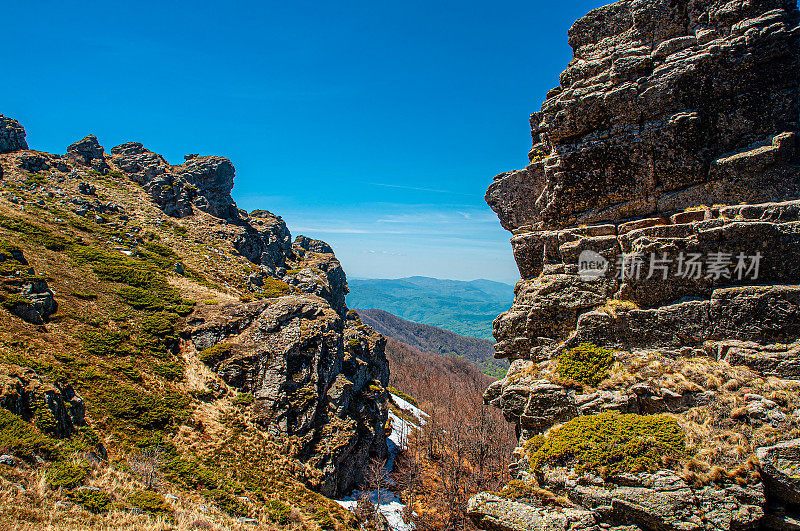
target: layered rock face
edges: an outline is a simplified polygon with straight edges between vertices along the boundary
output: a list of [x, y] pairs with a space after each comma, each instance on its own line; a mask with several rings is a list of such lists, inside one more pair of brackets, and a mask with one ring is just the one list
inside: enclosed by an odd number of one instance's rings
[[800, 100], [798, 93], [798, 17], [796, 4], [788, 0], [660, 2], [621, 1], [596, 10], [574, 24], [568, 35], [575, 57], [560, 77], [561, 85], [550, 91], [541, 111], [531, 115], [533, 144], [527, 169], [498, 175], [486, 195], [490, 205], [497, 212], [504, 227], [511, 230], [527, 227], [546, 229], [636, 217], [725, 200], [728, 204], [772, 201], [797, 195], [797, 183], [792, 166], [798, 159], [797, 135]]
[[[494, 321], [497, 357], [513, 360], [507, 377], [488, 388], [485, 397], [516, 424], [520, 438], [515, 469], [522, 486], [473, 498], [469, 509], [476, 523], [484, 529], [591, 529], [612, 526], [628, 529], [720, 529], [793, 528], [798, 511], [790, 477], [800, 463], [793, 439], [800, 437], [800, 238], [800, 143], [800, 15], [795, 2], [779, 1], [622, 1], [594, 10], [568, 31], [574, 58], [531, 121], [533, 144], [526, 169], [497, 175], [485, 198], [513, 236], [511, 242], [521, 276], [512, 308]], [[611, 413], [630, 416], [638, 422], [671, 418], [680, 426], [685, 451], [674, 459], [598, 464], [591, 460], [605, 455], [602, 443], [575, 441], [576, 449], [556, 452], [559, 430], [575, 429], [576, 420]], [[611, 416], [607, 422], [612, 433], [630, 417]], [[657, 448], [658, 432], [634, 443]]]
[[[299, 235], [282, 260], [289, 268], [280, 279], [292, 288], [293, 294], [267, 300], [202, 308], [193, 314], [184, 335], [191, 340], [200, 357], [231, 387], [255, 395], [255, 419], [272, 433], [288, 435], [295, 443], [294, 454], [314, 470], [309, 479], [314, 487], [327, 496], [342, 496], [360, 484], [363, 474], [372, 459], [383, 459], [387, 456], [386, 425], [388, 414], [387, 391], [389, 369], [384, 350], [386, 339], [361, 322], [357, 314], [344, 304], [347, 292], [346, 275], [329, 244]], [[272, 277], [252, 274], [249, 282], [266, 287]], [[270, 213], [257, 213], [259, 219], [272, 219]], [[290, 238], [284, 224], [282, 230]]]

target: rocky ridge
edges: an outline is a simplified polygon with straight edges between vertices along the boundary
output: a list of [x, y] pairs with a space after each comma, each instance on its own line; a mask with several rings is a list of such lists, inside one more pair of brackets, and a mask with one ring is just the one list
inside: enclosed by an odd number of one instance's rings
[[[512, 235], [511, 243], [522, 279], [516, 286], [514, 305], [494, 321], [497, 357], [513, 360], [508, 375], [487, 389], [484, 399], [501, 409], [520, 435], [514, 482], [501, 492], [480, 494], [469, 503], [472, 519], [483, 529], [797, 529], [799, 508], [793, 494], [800, 429], [800, 323], [798, 219], [800, 82], [800, 14], [794, 1], [731, 1], [620, 1], [593, 11], [568, 30], [574, 57], [539, 111], [531, 116], [533, 146], [526, 169], [497, 175], [485, 198]], [[619, 439], [622, 426], [641, 426], [642, 436]], [[660, 448], [660, 455], [634, 460], [648, 452], [627, 445]], [[566, 433], [574, 434], [569, 449], [557, 446]], [[678, 439], [667, 436], [678, 426]]]
[[[138, 312], [145, 312], [143, 325], [173, 331], [156, 344], [181, 372], [160, 385], [192, 398], [194, 413], [176, 428], [178, 440], [185, 431], [209, 429], [208, 408], [228, 408], [234, 397], [253, 397], [244, 416], [265, 438], [283, 441], [285, 453], [302, 464], [300, 475], [306, 484], [327, 497], [341, 496], [359, 484], [369, 459], [387, 456], [388, 366], [384, 353], [385, 339], [364, 324], [346, 307], [347, 278], [330, 245], [300, 235], [294, 241], [283, 219], [265, 210], [248, 213], [238, 208], [231, 196], [235, 170], [225, 157], [189, 155], [181, 165], [170, 165], [162, 156], [133, 141], [106, 151], [93, 134], [69, 146], [65, 156], [29, 150], [20, 123], [0, 116], [0, 167], [4, 181], [0, 219], [4, 239], [0, 240], [0, 297], [11, 325], [27, 330], [23, 335], [58, 334], [67, 322], [75, 305], [98, 299], [98, 294], [67, 287], [85, 281], [59, 263], [89, 267], [89, 286], [101, 289], [92, 276], [124, 286], [108, 292], [114, 307], [120, 298]], [[92, 414], [96, 405], [77, 396], [68, 378], [60, 381], [56, 376], [75, 373], [56, 368], [63, 361], [75, 363], [76, 350], [34, 369], [21, 364], [27, 358], [1, 352], [0, 366], [7, 374], [0, 392], [0, 404], [25, 421], [42, 417], [44, 404], [59, 427], [47, 432], [57, 439], [69, 439], [84, 422], [83, 409], [69, 404], [89, 404], [86, 420], [95, 427], [109, 421]], [[126, 326], [104, 316], [81, 327], [99, 327], [112, 346], [83, 346], [86, 354], [122, 349], [116, 356], [134, 355], [144, 342], [122, 347], [139, 317], [135, 313]], [[132, 365], [126, 365], [134, 386], [152, 387], [154, 377], [138, 378]], [[96, 337], [85, 330], [66, 340], [66, 345]], [[169, 298], [176, 288], [205, 302]], [[44, 260], [36, 252], [65, 253]], [[153, 300], [143, 286], [168, 301]], [[111, 404], [109, 419], [119, 407]]]

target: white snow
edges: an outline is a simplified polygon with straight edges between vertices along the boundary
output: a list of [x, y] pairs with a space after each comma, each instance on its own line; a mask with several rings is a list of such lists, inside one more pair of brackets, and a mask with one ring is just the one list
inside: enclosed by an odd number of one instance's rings
[[[410, 524], [406, 524], [403, 519], [403, 513], [405, 505], [401, 503], [395, 494], [382, 488], [380, 498], [377, 490], [369, 493], [369, 498], [374, 504], [378, 505], [378, 509], [386, 519], [390, 527], [394, 531], [414, 531], [414, 526]], [[362, 495], [362, 492], [357, 490], [343, 500], [336, 500], [341, 506], [349, 510], [354, 511], [356, 507], [358, 498]]]
[[417, 407], [407, 401], [396, 395], [391, 394], [392, 399], [395, 403], [401, 410], [406, 411], [413, 415], [419, 420], [421, 425], [424, 425], [426, 422], [426, 418], [430, 417], [430, 415], [421, 410]]

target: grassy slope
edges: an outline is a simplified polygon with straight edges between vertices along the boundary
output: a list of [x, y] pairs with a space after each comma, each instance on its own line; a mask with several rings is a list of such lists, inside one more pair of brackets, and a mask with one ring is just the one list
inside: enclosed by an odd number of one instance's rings
[[[54, 461], [73, 462], [89, 471], [81, 486], [96, 486], [110, 498], [97, 515], [89, 513], [73, 500], [78, 490], [48, 487], [48, 463], [41, 464], [21, 450], [16, 453], [29, 464], [17, 469], [0, 465], [0, 521], [14, 529], [39, 529], [55, 525], [59, 529], [110, 528], [140, 529], [239, 528], [238, 516], [257, 518], [261, 529], [351, 529], [354, 523], [351, 515], [336, 504], [306, 489], [301, 481], [308, 472], [289, 456], [292, 442], [268, 436], [251, 422], [247, 401], [228, 388], [223, 396], [212, 394], [204, 382], [215, 378], [178, 334], [193, 301], [210, 304], [238, 299], [244, 292], [243, 278], [252, 266], [235, 252], [229, 242], [213, 237], [213, 220], [203, 214], [171, 222], [149, 202], [144, 192], [126, 178], [102, 177], [87, 170], [81, 178], [95, 185], [100, 200], [124, 206], [129, 221], [117, 214], [106, 214], [103, 225], [75, 215], [63, 199], [78, 197], [77, 179], [58, 180], [44, 173], [35, 179], [13, 166], [13, 155], [0, 155], [5, 175], [0, 183], [0, 238], [20, 247], [35, 273], [46, 277], [60, 307], [45, 326], [33, 326], [0, 308], [0, 367], [6, 374], [19, 366], [31, 367], [47, 381], [66, 380], [86, 402], [88, 426], [68, 440], [56, 440], [28, 424], [32, 434], [55, 446]], [[129, 471], [127, 458], [155, 445], [162, 450], [163, 491], [176, 497], [164, 500], [167, 511], [132, 515], [132, 496], [144, 487]], [[98, 441], [109, 451], [109, 464], [90, 467], [82, 455]], [[129, 236], [139, 234], [153, 251], [140, 258], [127, 258], [120, 250], [135, 248]], [[138, 289], [151, 297], [144, 306], [125, 294]], [[172, 273], [176, 260], [186, 265], [186, 275]], [[47, 194], [63, 189], [65, 196]]]

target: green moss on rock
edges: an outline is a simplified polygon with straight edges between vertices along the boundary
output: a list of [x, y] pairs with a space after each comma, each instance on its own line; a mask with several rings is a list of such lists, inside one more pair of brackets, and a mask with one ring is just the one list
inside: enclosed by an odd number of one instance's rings
[[[684, 433], [675, 419], [667, 415], [651, 415], [621, 414], [617, 412], [608, 412], [595, 415], [578, 417], [556, 429], [541, 441], [541, 446], [530, 454], [530, 470], [537, 472], [545, 465], [574, 465], [577, 470], [589, 470], [600, 474], [604, 477], [619, 473], [633, 473], [656, 470], [667, 462], [682, 459], [686, 454]], [[529, 451], [534, 449], [532, 444]]]
[[577, 381], [588, 385], [595, 386], [607, 377], [614, 362], [613, 352], [589, 343], [584, 343], [579, 346], [565, 352], [558, 357], [557, 372], [559, 376]]
[[207, 348], [200, 352], [199, 357], [202, 362], [208, 365], [214, 365], [231, 354], [231, 344], [224, 344], [220, 343]]

